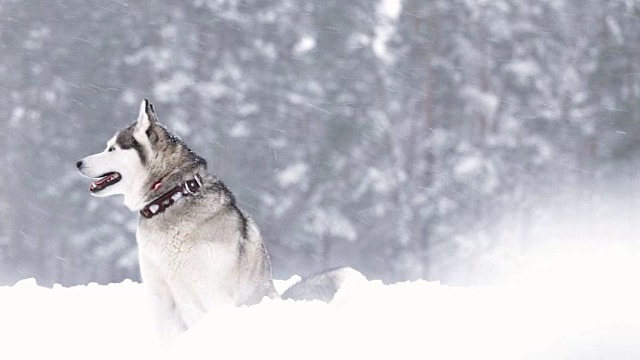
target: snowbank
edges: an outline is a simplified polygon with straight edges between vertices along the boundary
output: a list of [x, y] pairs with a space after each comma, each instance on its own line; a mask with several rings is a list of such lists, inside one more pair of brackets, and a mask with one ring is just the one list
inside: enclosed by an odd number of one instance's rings
[[624, 286], [593, 283], [588, 286], [508, 285], [500, 287], [451, 287], [423, 281], [385, 285], [377, 281], [360, 280], [347, 283], [332, 303], [265, 300], [257, 306], [231, 309], [212, 314], [201, 324], [182, 335], [172, 344], [158, 344], [151, 334], [146, 296], [142, 285], [131, 282], [101, 286], [95, 285], [48, 289], [37, 286], [33, 280], [25, 280], [12, 287], [0, 287], [0, 359], [64, 358], [69, 359], [151, 359], [243, 359], [262, 357], [277, 359], [551, 359], [623, 359], [640, 358], [640, 318], [638, 289], [635, 283]]

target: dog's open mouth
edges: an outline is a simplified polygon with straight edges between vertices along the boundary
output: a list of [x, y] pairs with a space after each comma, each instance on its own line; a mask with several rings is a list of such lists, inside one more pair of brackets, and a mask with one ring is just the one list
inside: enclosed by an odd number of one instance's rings
[[120, 181], [122, 176], [116, 172], [111, 172], [101, 176], [97, 179], [91, 183], [89, 190], [92, 192], [97, 192], [102, 190]]

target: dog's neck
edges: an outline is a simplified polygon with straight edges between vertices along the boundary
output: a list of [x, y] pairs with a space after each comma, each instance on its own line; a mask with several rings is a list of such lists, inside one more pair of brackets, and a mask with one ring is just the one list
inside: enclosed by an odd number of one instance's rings
[[[163, 212], [177, 201], [183, 197], [195, 194], [202, 186], [202, 178], [200, 174], [196, 173], [193, 178], [185, 181], [154, 200], [145, 206], [139, 213], [144, 217], [149, 219]], [[162, 178], [152, 185], [157, 189], [162, 183]]]

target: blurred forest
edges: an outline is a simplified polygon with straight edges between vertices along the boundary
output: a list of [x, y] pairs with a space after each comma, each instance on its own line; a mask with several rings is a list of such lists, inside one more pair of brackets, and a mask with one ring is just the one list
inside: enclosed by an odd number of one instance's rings
[[270, 252], [276, 279], [349, 264], [369, 276], [390, 282], [421, 278], [456, 283], [477, 283], [534, 247], [536, 225], [562, 214], [581, 219], [586, 229], [607, 212], [633, 230], [640, 154], [640, 4], [637, 0], [348, 0], [269, 0], [103, 1], [1, 1], [0, 5], [0, 236], [0, 285], [33, 276], [42, 285], [116, 282], [126, 278], [139, 279], [134, 233], [138, 214], [127, 211], [120, 198], [93, 198], [74, 165], [79, 158], [101, 151], [114, 132], [133, 121], [142, 98], [151, 99], [161, 120], [209, 162], [209, 171], [220, 176], [237, 196], [242, 209], [257, 219]]

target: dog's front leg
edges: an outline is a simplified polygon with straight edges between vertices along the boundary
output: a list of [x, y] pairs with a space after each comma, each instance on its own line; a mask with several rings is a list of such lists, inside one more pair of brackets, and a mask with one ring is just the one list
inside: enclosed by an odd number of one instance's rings
[[187, 329], [186, 325], [179, 313], [172, 293], [166, 282], [159, 272], [155, 271], [153, 266], [145, 261], [141, 258], [141, 272], [143, 281], [148, 293], [153, 324], [159, 339], [165, 341], [173, 338], [183, 332]]
[[169, 340], [174, 338], [182, 332], [186, 331], [187, 327], [179, 314], [174, 300], [169, 292], [162, 291], [160, 292], [151, 290], [150, 293], [153, 321], [158, 337], [162, 340]]

